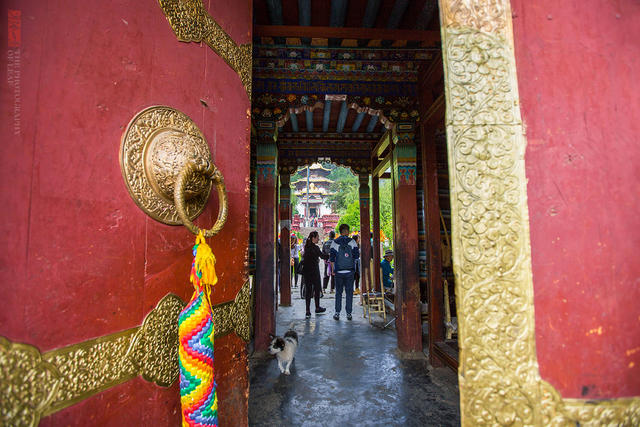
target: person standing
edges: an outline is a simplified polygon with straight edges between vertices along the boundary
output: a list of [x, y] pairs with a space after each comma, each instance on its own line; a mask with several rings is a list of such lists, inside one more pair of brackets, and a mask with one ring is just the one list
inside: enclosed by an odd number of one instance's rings
[[329, 231], [329, 237], [327, 241], [323, 245], [322, 251], [327, 257], [327, 261], [325, 261], [325, 265], [323, 285], [323, 291], [327, 289], [329, 281], [331, 281], [331, 293], [333, 293], [335, 288], [335, 277], [332, 273], [332, 266], [328, 259], [330, 255], [330, 251], [332, 243], [335, 238], [335, 231]]
[[346, 224], [341, 224], [339, 228], [340, 236], [333, 241], [330, 250], [330, 258], [335, 276], [336, 286], [335, 313], [333, 318], [338, 321], [342, 307], [342, 294], [344, 289], [346, 296], [346, 302], [345, 306], [348, 320], [352, 320], [353, 288], [356, 264], [355, 262], [359, 257], [359, 249], [355, 241], [348, 236], [350, 227]]
[[394, 268], [391, 266], [394, 256], [393, 250], [387, 249], [384, 255], [384, 259], [381, 261], [382, 279], [384, 290], [387, 292], [391, 292], [394, 286], [393, 281]]
[[320, 296], [321, 288], [319, 264], [319, 258], [328, 259], [327, 255], [323, 254], [317, 245], [319, 241], [319, 236], [317, 231], [312, 231], [306, 241], [304, 249], [303, 266], [303, 285], [305, 288], [306, 318], [311, 317], [310, 306], [312, 294], [315, 301], [315, 314], [325, 313], [326, 308], [320, 306]]
[[[360, 292], [359, 286], [360, 282], [360, 275], [361, 271], [360, 266], [360, 260], [359, 258], [355, 260], [355, 264], [354, 285], [354, 294], [359, 296]], [[353, 234], [353, 239], [356, 243], [357, 246], [358, 244], [358, 250], [359, 248], [359, 235], [355, 234], [354, 236]]]
[[293, 267], [294, 287], [297, 287], [299, 270], [300, 268], [300, 258], [301, 246], [298, 242], [297, 236], [293, 232], [291, 235], [291, 256], [293, 260]]

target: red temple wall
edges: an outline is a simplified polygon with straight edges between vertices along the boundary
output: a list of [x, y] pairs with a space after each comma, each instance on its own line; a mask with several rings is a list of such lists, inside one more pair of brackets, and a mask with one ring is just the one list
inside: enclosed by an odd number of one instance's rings
[[640, 2], [629, 0], [610, 2], [592, 1], [512, 0], [516, 60], [522, 112], [527, 134], [526, 167], [531, 234], [537, 352], [541, 375], [567, 398], [604, 398], [640, 395], [640, 263], [637, 258], [640, 247], [640, 78]]
[[[248, 242], [249, 100], [237, 74], [205, 44], [178, 42], [157, 2], [114, 1], [98, 2], [76, 0], [69, 2], [13, 0], [3, 4], [1, 69], [20, 66], [18, 90], [4, 78], [1, 84], [0, 173], [3, 208], [0, 212], [0, 233], [3, 237], [0, 253], [0, 336], [38, 347], [42, 352], [137, 326], [162, 297], [171, 291], [187, 301], [194, 290], [188, 279], [194, 237], [183, 227], [168, 226], [152, 220], [135, 205], [123, 182], [118, 159], [121, 136], [132, 116], [149, 105], [168, 105], [190, 115], [207, 138], [214, 161], [224, 175], [229, 197], [229, 218], [223, 231], [209, 242], [217, 257], [218, 284], [213, 293], [214, 304], [231, 300], [246, 280], [245, 261]], [[43, 419], [42, 424], [86, 425], [86, 419], [101, 425], [179, 425], [180, 419], [178, 385], [164, 389], [137, 378]], [[245, 343], [233, 334], [216, 340], [215, 363], [220, 398], [220, 424], [246, 423], [248, 387]], [[214, 0], [206, 3], [219, 24], [239, 43], [251, 42], [251, 1], [233, 2]], [[7, 51], [7, 9], [21, 11], [20, 60]], [[206, 210], [195, 223], [209, 228], [217, 216], [217, 198], [214, 193]]]

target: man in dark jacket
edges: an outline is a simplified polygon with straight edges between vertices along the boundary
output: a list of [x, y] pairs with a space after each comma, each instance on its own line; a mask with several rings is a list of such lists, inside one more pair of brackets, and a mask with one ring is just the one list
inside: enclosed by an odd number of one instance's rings
[[[331, 282], [331, 291], [333, 294], [335, 287], [335, 277], [332, 273], [331, 267], [331, 263], [327, 260], [325, 263], [324, 275], [323, 280], [323, 290], [326, 290], [330, 279]], [[335, 238], [335, 231], [329, 231], [329, 237], [327, 241], [323, 243], [322, 251], [324, 255], [330, 256], [330, 252], [331, 246]]]
[[342, 292], [345, 291], [346, 295], [346, 311], [348, 320], [352, 320], [353, 289], [356, 264], [356, 260], [359, 259], [359, 249], [355, 241], [348, 236], [350, 227], [346, 224], [341, 224], [339, 228], [340, 236], [332, 242], [330, 250], [330, 261], [332, 264], [332, 271], [335, 276], [336, 292], [334, 320], [339, 320], [342, 304]]

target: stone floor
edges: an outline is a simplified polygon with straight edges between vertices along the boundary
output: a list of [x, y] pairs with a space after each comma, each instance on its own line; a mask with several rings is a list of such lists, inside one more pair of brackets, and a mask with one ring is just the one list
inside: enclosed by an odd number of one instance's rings
[[334, 302], [333, 294], [325, 295], [320, 304], [328, 308], [326, 314], [305, 319], [304, 301], [294, 287], [292, 307], [279, 307], [277, 314], [277, 334], [281, 335], [291, 327], [299, 334], [299, 347], [289, 376], [280, 373], [275, 358], [251, 358], [250, 368], [249, 425], [256, 426], [455, 426], [460, 424], [457, 376], [448, 368], [431, 369], [426, 360], [402, 360], [396, 354], [396, 335], [394, 329], [384, 329], [370, 325], [364, 317], [358, 297], [354, 298], [353, 321], [346, 320], [344, 309], [340, 321], [332, 319]]

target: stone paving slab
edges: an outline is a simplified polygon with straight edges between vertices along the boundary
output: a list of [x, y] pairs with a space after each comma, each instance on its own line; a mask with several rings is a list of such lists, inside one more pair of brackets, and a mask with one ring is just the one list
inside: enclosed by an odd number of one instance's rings
[[280, 373], [275, 358], [262, 359], [251, 358], [250, 367], [249, 423], [253, 426], [455, 426], [460, 424], [457, 376], [447, 368], [432, 369], [425, 360], [402, 360], [397, 355], [395, 330], [372, 327], [363, 315], [358, 296], [354, 296], [353, 321], [347, 321], [344, 311], [339, 322], [332, 319], [334, 294], [325, 294], [320, 304], [328, 308], [326, 314], [305, 319], [304, 301], [295, 292], [291, 307], [279, 307], [277, 314], [277, 332], [280, 336], [291, 327], [298, 333], [300, 345], [289, 376]]

